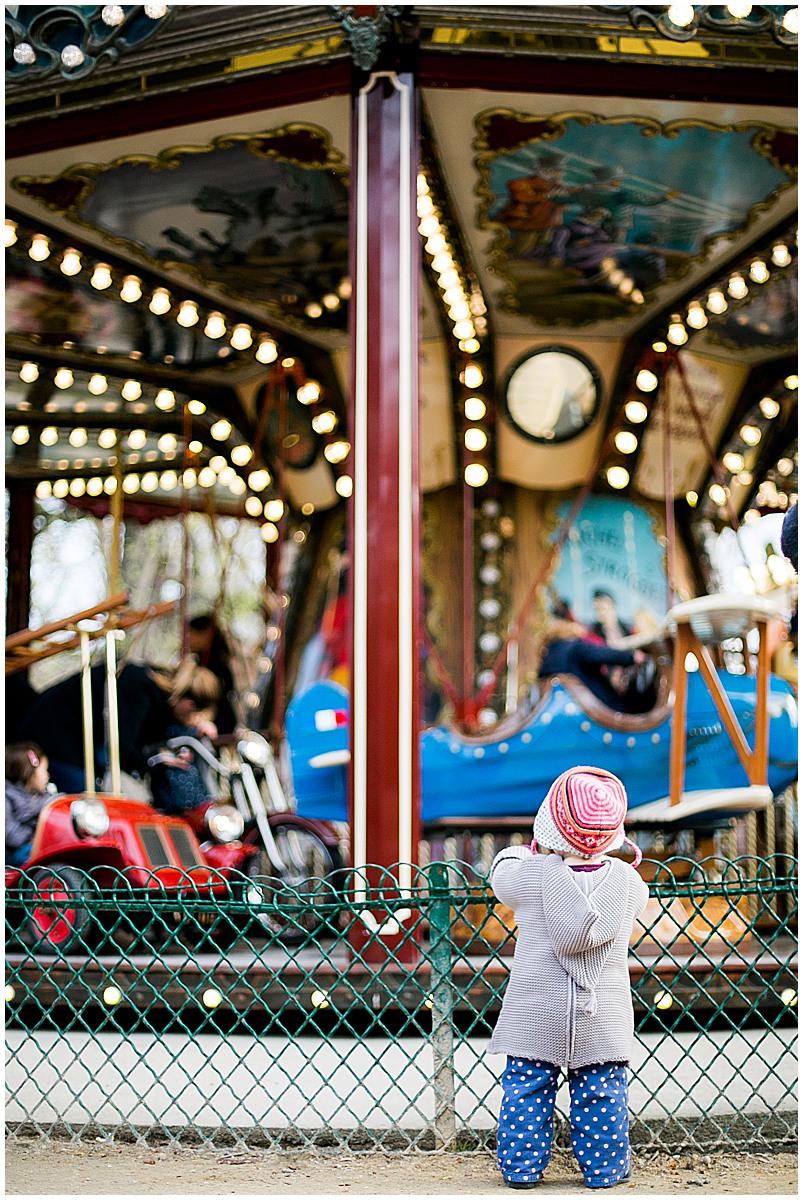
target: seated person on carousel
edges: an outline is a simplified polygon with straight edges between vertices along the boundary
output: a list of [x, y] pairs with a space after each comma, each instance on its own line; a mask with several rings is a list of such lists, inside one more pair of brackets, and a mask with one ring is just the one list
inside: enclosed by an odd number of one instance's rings
[[[171, 669], [127, 663], [118, 672], [117, 686], [120, 762], [122, 770], [135, 777], [145, 778], [150, 747], [165, 743], [170, 727], [190, 725], [202, 735], [216, 736], [217, 730], [211, 717], [218, 698], [220, 685], [214, 675], [189, 657]], [[81, 679], [77, 673], [40, 693], [23, 722], [22, 736], [36, 741], [49, 760], [51, 777], [60, 791], [68, 793], [81, 792], [85, 789]], [[105, 689], [105, 667], [101, 664], [91, 668], [93, 729], [96, 775], [102, 776], [108, 765], [104, 717]]]
[[618, 712], [632, 711], [626, 704], [626, 689], [618, 690], [608, 673], [610, 668], [639, 666], [647, 661], [648, 656], [641, 650], [618, 649], [591, 635], [583, 624], [561, 618], [553, 618], [548, 626], [538, 676], [544, 678], [559, 674], [572, 674], [607, 707]]

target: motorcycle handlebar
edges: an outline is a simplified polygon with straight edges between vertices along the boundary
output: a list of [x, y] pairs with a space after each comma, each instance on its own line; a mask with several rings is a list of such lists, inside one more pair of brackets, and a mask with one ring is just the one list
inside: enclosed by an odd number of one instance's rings
[[199, 740], [188, 735], [183, 735], [168, 739], [167, 745], [172, 750], [186, 747], [194, 751], [221, 777], [230, 778], [232, 773], [215, 757], [204, 743]]

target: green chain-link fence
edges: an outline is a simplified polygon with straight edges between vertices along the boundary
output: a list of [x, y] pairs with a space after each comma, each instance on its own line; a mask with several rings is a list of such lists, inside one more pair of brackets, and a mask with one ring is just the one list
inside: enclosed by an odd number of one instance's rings
[[[502, 1060], [483, 1055], [507, 981], [515, 938], [510, 913], [496, 903], [482, 877], [464, 863], [437, 863], [413, 871], [413, 889], [399, 897], [389, 872], [343, 873], [309, 892], [279, 892], [243, 876], [213, 893], [187, 879], [183, 894], [133, 887], [124, 875], [107, 875], [102, 889], [79, 871], [35, 872], [7, 894], [7, 1120], [11, 1133], [283, 1148], [483, 1149], [493, 1145]], [[795, 1140], [796, 876], [791, 858], [645, 863], [652, 899], [632, 942], [631, 972], [637, 1028], [631, 1087], [634, 1144], [647, 1148], [779, 1148]], [[566, 1142], [566, 1091], [559, 1095], [557, 1136]]]

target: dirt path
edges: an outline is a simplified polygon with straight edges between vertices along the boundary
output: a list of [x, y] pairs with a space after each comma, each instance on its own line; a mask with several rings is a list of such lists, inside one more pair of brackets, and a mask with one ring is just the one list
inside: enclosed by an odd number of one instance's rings
[[[44, 1143], [35, 1140], [6, 1142], [6, 1195], [151, 1195], [252, 1195], [275, 1196], [400, 1195], [409, 1196], [508, 1195], [489, 1154], [334, 1154], [196, 1151], [99, 1144]], [[786, 1153], [775, 1155], [726, 1155], [635, 1158], [634, 1180], [617, 1190], [617, 1196], [648, 1196], [681, 1194], [797, 1196], [797, 1156]], [[556, 1155], [537, 1194], [546, 1195], [588, 1195], [572, 1158]]]

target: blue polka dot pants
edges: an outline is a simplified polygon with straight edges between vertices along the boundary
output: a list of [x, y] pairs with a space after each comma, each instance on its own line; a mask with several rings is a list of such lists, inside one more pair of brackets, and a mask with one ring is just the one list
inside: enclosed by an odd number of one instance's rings
[[[571, 1144], [588, 1188], [605, 1188], [621, 1182], [629, 1172], [630, 1158], [627, 1067], [618, 1063], [604, 1063], [569, 1070]], [[554, 1064], [529, 1059], [509, 1057], [502, 1079], [503, 1094], [497, 1137], [497, 1161], [505, 1182], [538, 1182], [551, 1158], [554, 1110], [560, 1071]]]

